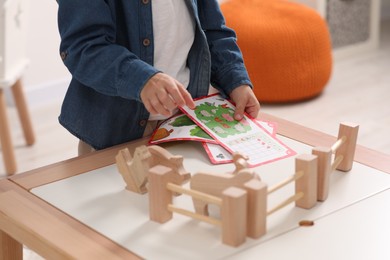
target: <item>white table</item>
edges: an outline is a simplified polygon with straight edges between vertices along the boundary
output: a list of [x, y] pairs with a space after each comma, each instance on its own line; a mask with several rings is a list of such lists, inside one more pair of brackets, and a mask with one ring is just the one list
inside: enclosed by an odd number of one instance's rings
[[[164, 224], [160, 224], [149, 221], [147, 195], [134, 194], [124, 189], [125, 184], [113, 164], [114, 157], [119, 149], [127, 147], [132, 151], [147, 140], [140, 140], [135, 142], [101, 151], [88, 156], [77, 158], [12, 177], [0, 184], [0, 227], [3, 232], [3, 240], [15, 247], [14, 253], [19, 251], [18, 246], [22, 243], [47, 258], [92, 258], [96, 256], [122, 259], [141, 256], [150, 259], [201, 259], [236, 258], [245, 259], [264, 256], [264, 259], [284, 259], [286, 250], [291, 253], [291, 260], [299, 256], [303, 259], [346, 259], [341, 256], [358, 256], [353, 259], [366, 259], [364, 253], [374, 250], [378, 259], [388, 258], [386, 239], [390, 231], [389, 226], [384, 221], [389, 214], [387, 207], [382, 206], [388, 204], [390, 184], [390, 156], [359, 146], [357, 148], [353, 170], [348, 173], [334, 172], [331, 178], [331, 186], [329, 199], [322, 203], [318, 203], [312, 210], [305, 210], [289, 206], [268, 217], [267, 234], [258, 240], [248, 239], [241, 247], [234, 248], [221, 244], [219, 228], [175, 214], [172, 220]], [[278, 122], [279, 138], [299, 153], [309, 153], [312, 145], [331, 145], [336, 138], [262, 113], [261, 119]], [[232, 165], [210, 166], [200, 146], [180, 143], [171, 143], [165, 147], [174, 154], [181, 154], [185, 157], [185, 168], [193, 174], [196, 170], [228, 171], [232, 169]], [[293, 173], [293, 157], [259, 167], [255, 170], [270, 186]], [[286, 187], [268, 201], [271, 205], [293, 193], [293, 187]], [[303, 219], [313, 220], [316, 224], [311, 227], [299, 227], [298, 222]], [[343, 238], [348, 238], [343, 255], [335, 253], [342, 247], [338, 241]], [[190, 207], [191, 201], [181, 197], [176, 200], [179, 205]], [[364, 219], [371, 220], [364, 224]], [[377, 239], [370, 236], [374, 233]], [[372, 244], [373, 239], [379, 242]]]

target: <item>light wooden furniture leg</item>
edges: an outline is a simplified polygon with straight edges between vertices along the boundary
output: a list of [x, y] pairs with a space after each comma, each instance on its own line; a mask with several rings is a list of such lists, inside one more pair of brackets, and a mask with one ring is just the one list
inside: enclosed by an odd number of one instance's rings
[[0, 260], [22, 260], [23, 258], [23, 249], [22, 245], [7, 234], [4, 232], [0, 231]]
[[26, 142], [27, 145], [32, 145], [35, 141], [35, 137], [30, 118], [22, 86], [21, 80], [19, 78], [11, 88], [18, 113]]
[[0, 90], [0, 138], [3, 156], [4, 166], [5, 164], [6, 173], [10, 175], [15, 173], [16, 171], [16, 164], [14, 152], [12, 142], [10, 131], [6, 109], [6, 105], [5, 101], [4, 92], [1, 88]]

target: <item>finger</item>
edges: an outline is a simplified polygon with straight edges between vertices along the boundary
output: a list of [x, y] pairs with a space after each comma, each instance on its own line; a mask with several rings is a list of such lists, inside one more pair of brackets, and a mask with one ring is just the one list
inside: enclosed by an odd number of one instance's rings
[[171, 98], [175, 104], [175, 107], [185, 105], [185, 101], [182, 93], [182, 89], [184, 89], [184, 86], [180, 83], [177, 80], [176, 82], [175, 80], [174, 85], [170, 85], [166, 90]]
[[162, 105], [167, 108], [167, 109], [171, 111], [177, 107], [177, 104], [171, 95], [165, 92], [161, 92], [157, 97]]
[[154, 111], [158, 111], [157, 112], [156, 114], [160, 114], [165, 116], [169, 116], [171, 115], [171, 111], [162, 103], [159, 101], [161, 100], [156, 97], [152, 99], [151, 100], [151, 106], [153, 107]]
[[191, 109], [195, 109], [196, 106], [191, 95], [186, 89], [182, 88], [180, 88], [181, 94], [184, 100], [184, 104], [182, 105], [185, 105], [189, 107]]
[[234, 114], [234, 119], [238, 121], [242, 119], [243, 117], [243, 116], [245, 109], [245, 102], [241, 102], [243, 101], [240, 102], [236, 104], [236, 108]]
[[256, 107], [249, 107], [246, 109], [246, 113], [250, 115], [253, 118], [257, 118], [260, 110], [258, 106], [258, 108]]
[[158, 111], [154, 109], [150, 102], [147, 100], [148, 101], [144, 101], [143, 103], [147, 111], [151, 114], [158, 114]]
[[246, 108], [245, 111], [246, 112], [252, 117], [255, 118], [257, 118], [258, 114], [260, 111], [260, 103], [256, 100], [258, 99], [253, 99], [255, 100], [252, 100]]

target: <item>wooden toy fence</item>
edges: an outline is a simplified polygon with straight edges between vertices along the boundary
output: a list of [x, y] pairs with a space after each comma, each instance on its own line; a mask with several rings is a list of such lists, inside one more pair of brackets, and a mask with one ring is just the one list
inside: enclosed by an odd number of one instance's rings
[[[222, 240], [224, 244], [235, 246], [242, 244], [245, 240], [247, 227], [247, 202], [248, 192], [242, 189], [234, 187], [229, 188], [224, 191], [221, 198], [213, 196], [194, 190], [184, 188], [171, 182], [172, 169], [161, 165], [157, 165], [149, 170], [149, 209], [150, 219], [159, 223], [164, 223], [171, 219], [173, 212], [188, 216], [217, 226], [222, 227]], [[221, 208], [221, 220], [192, 212], [185, 209], [176, 207], [172, 203], [173, 192], [188, 195], [218, 206]]]
[[[230, 187], [224, 190], [221, 197], [213, 196], [196, 190], [186, 189], [181, 186], [172, 183], [172, 169], [161, 165], [157, 165], [149, 170], [149, 209], [150, 219], [159, 223], [164, 223], [172, 219], [173, 212], [188, 216], [220, 227], [222, 228], [222, 242], [231, 246], [238, 246], [244, 242], [247, 236], [253, 238], [258, 238], [266, 233], [266, 217], [294, 201], [298, 207], [309, 208], [315, 205], [317, 199], [316, 166], [315, 156], [311, 155], [297, 157], [297, 167], [301, 170], [293, 177], [277, 185], [272, 189], [267, 191], [267, 185], [262, 181], [255, 179], [250, 180], [243, 185], [243, 189], [235, 187]], [[181, 208], [172, 205], [174, 193], [178, 193], [188, 195], [195, 199], [201, 200], [220, 207], [221, 219], [213, 218]], [[267, 195], [283, 187], [294, 180], [296, 181], [296, 193], [291, 197], [284, 201], [274, 208], [267, 212]]]
[[[309, 209], [315, 206], [317, 201], [325, 201], [329, 192], [329, 181], [331, 173], [338, 170], [347, 172], [351, 170], [355, 151], [359, 126], [352, 123], [342, 123], [339, 127], [338, 139], [330, 148], [324, 147], [314, 147], [311, 154], [305, 154], [297, 156], [295, 164], [295, 175], [270, 188], [267, 193], [268, 195], [294, 181], [295, 181], [295, 194], [284, 201], [266, 213], [269, 215], [289, 204], [295, 202], [297, 207]], [[332, 163], [332, 154], [335, 153], [334, 159]]]
[[[329, 183], [330, 175], [335, 169], [342, 171], [347, 172], [351, 170], [352, 168], [356, 145], [357, 141], [359, 125], [352, 123], [343, 123], [339, 125], [338, 139], [330, 148], [326, 147], [317, 147], [313, 148], [312, 154], [316, 155], [318, 159], [318, 201], [325, 201], [328, 196], [329, 188]], [[332, 164], [332, 154], [335, 153], [334, 159]]]
[[[338, 139], [330, 148], [322, 147], [316, 147], [312, 150], [312, 154], [304, 154], [296, 157], [294, 175], [268, 189], [265, 183], [257, 179], [253, 179], [245, 183], [238, 188], [234, 185], [225, 189], [220, 196], [213, 196], [207, 193], [185, 188], [177, 184], [182, 184], [177, 177], [177, 170], [167, 165], [158, 164], [148, 169], [149, 195], [149, 209], [150, 219], [160, 223], [164, 223], [172, 219], [173, 212], [188, 216], [222, 228], [222, 242], [231, 246], [238, 246], [244, 242], [247, 236], [255, 239], [260, 237], [266, 233], [266, 217], [272, 214], [293, 202], [298, 207], [309, 209], [315, 206], [317, 202], [326, 200], [329, 190], [329, 181], [330, 175], [334, 170], [349, 171], [352, 167], [358, 132], [358, 124], [340, 124]], [[218, 219], [177, 207], [173, 203], [173, 194], [183, 194], [191, 196], [193, 200], [196, 199], [219, 206], [221, 210], [221, 218]], [[293, 182], [295, 182], [295, 193], [290, 197], [271, 209], [267, 211], [267, 196]], [[332, 163], [333, 152], [336, 154]]]

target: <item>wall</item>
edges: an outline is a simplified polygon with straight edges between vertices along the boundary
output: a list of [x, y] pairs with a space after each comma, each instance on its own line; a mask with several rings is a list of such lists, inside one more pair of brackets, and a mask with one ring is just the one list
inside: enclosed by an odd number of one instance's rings
[[32, 106], [60, 99], [62, 99], [70, 78], [69, 72], [63, 64], [58, 52], [60, 39], [57, 27], [57, 4], [55, 0], [39, 0], [35, 1], [30, 1], [29, 20], [30, 20], [29, 29], [27, 36], [27, 43], [26, 50], [30, 63], [23, 77], [24, 87], [28, 103]]
[[381, 9], [381, 16], [382, 20], [390, 20], [390, 0], [382, 0]]

